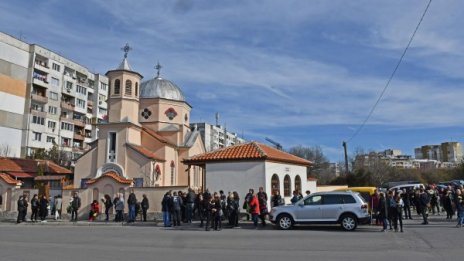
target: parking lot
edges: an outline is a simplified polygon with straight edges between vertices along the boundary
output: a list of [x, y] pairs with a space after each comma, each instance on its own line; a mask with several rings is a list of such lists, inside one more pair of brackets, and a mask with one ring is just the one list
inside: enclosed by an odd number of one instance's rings
[[55, 225], [0, 223], [0, 260], [64, 260], [68, 261], [81, 260], [225, 260], [293, 260], [446, 260], [458, 260], [463, 258], [464, 229], [454, 228], [455, 222], [446, 222], [439, 216], [431, 218], [431, 224], [427, 226], [420, 225], [420, 219], [406, 221], [405, 233], [379, 232], [382, 227], [372, 226], [361, 226], [354, 232], [344, 232], [337, 226], [310, 226], [298, 227], [289, 231], [282, 231], [275, 229], [270, 225], [263, 229], [253, 230], [251, 224], [243, 224], [241, 228], [206, 232], [198, 228], [196, 224], [175, 229], [143, 225], [123, 226], [114, 224], [104, 225], [88, 225], [84, 223], [77, 226], [71, 223]]

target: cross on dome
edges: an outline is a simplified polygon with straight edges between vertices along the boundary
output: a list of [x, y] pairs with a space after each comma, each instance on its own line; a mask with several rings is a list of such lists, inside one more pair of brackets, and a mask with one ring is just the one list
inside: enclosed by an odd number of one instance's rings
[[157, 77], [155, 78], [160, 78], [160, 71], [162, 67], [159, 62], [158, 62], [156, 66], [154, 67], [157, 71]]

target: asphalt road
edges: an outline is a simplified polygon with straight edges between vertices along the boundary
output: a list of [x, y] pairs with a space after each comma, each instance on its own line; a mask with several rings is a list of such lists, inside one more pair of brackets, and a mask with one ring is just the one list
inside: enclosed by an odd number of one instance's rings
[[462, 260], [464, 256], [464, 228], [454, 228], [455, 222], [445, 222], [442, 217], [437, 217], [427, 226], [420, 225], [420, 220], [406, 221], [405, 233], [379, 232], [381, 228], [374, 226], [360, 226], [356, 232], [342, 232], [338, 226], [323, 227], [319, 226], [300, 227], [290, 231], [280, 231], [268, 226], [264, 229], [254, 230], [248, 225], [243, 225], [241, 229], [226, 229], [206, 232], [194, 226], [183, 226], [180, 230], [151, 226], [122, 226], [108, 225], [93, 226], [65, 224], [55, 225], [18, 225], [6, 223], [0, 224], [0, 261], [31, 260], [63, 260], [67, 261], [82, 260], [184, 260], [192, 261], [201, 260], [235, 261], [256, 260], [264, 261], [283, 260], [287, 261], [304, 260], [423, 260]]

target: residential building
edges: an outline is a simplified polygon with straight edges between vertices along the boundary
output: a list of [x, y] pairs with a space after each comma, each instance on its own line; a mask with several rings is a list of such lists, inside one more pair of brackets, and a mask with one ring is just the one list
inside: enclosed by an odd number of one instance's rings
[[7, 143], [14, 151], [10, 156], [27, 157], [42, 149], [48, 150], [55, 145], [71, 160], [78, 158], [88, 148], [88, 144], [97, 138], [98, 130], [93, 124], [100, 123], [106, 120], [107, 110], [108, 77], [93, 73], [89, 69], [39, 45], [26, 43], [4, 33], [0, 33], [0, 93], [4, 98], [0, 108], [0, 135], [8, 138], [0, 141]]
[[463, 154], [461, 144], [458, 142], [445, 142], [438, 145], [424, 145], [419, 148], [415, 148], [415, 159], [423, 159], [434, 160], [442, 162], [446, 162], [457, 163], [461, 162], [463, 158]]
[[247, 142], [242, 138], [237, 135], [237, 133], [230, 132], [224, 127], [220, 125], [213, 125], [203, 122], [201, 123], [191, 123], [190, 126], [193, 129], [197, 129], [200, 133], [207, 152], [211, 151], [230, 146]]

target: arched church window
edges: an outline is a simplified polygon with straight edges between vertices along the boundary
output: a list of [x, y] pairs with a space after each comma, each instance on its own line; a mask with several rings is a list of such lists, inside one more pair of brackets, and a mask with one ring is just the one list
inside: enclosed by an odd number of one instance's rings
[[120, 80], [118, 79], [116, 79], [114, 83], [114, 93], [115, 95], [119, 95], [120, 93]]
[[298, 174], [295, 178], [295, 190], [299, 192], [300, 194], [301, 192], [301, 179], [299, 175]]
[[130, 80], [126, 80], [125, 85], [125, 95], [130, 96], [132, 95], [132, 82]]
[[275, 191], [279, 191], [280, 194], [280, 182], [279, 178], [277, 174], [274, 174], [271, 179], [271, 187], [272, 189], [271, 190], [273, 194]]
[[135, 96], [138, 96], [138, 82], [136, 82], [135, 85]]
[[289, 175], [286, 175], [284, 178], [284, 196], [286, 197], [290, 197], [291, 195], [291, 180]]

